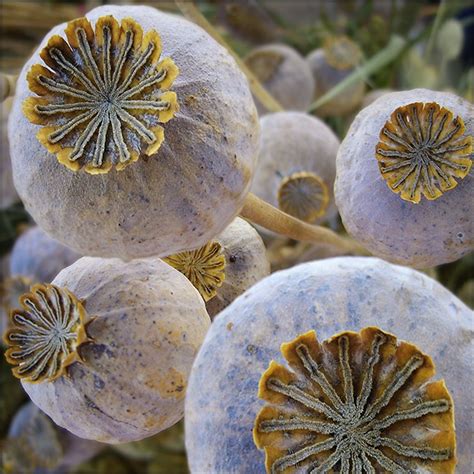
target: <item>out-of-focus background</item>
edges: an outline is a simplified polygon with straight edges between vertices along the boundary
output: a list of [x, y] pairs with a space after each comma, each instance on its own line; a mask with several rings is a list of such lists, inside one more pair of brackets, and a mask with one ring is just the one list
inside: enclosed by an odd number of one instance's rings
[[[246, 57], [257, 47], [277, 43], [291, 47], [304, 57], [338, 38], [346, 37], [355, 47], [353, 55], [361, 55], [351, 69], [365, 71], [351, 110], [345, 110], [335, 114], [323, 113], [324, 100], [316, 107], [309, 105], [308, 111], [322, 117], [341, 140], [358, 111], [388, 90], [402, 90], [420, 87], [453, 92], [473, 102], [474, 96], [474, 5], [472, 1], [370, 0], [252, 0], [237, 2], [215, 0], [197, 3], [200, 10], [239, 56]], [[187, 472], [182, 422], [161, 434], [140, 442], [111, 447], [92, 442], [84, 442], [57, 427], [28, 401], [18, 380], [12, 377], [3, 356], [0, 361], [0, 433], [2, 457], [2, 473], [103, 473], [170, 474]], [[16, 1], [0, 0], [0, 72], [14, 77], [46, 33], [55, 25], [84, 15], [88, 10], [103, 4], [143, 4], [180, 14], [173, 2], [119, 0], [112, 2], [95, 0], [71, 2], [49, 1]], [[12, 304], [12, 294], [21, 293], [22, 280], [11, 280], [9, 258], [15, 240], [34, 224], [24, 209], [14, 189], [11, 173], [6, 127], [11, 97], [2, 102], [0, 123], [0, 310], [6, 313]], [[473, 308], [474, 293], [473, 255], [456, 262], [425, 270]], [[302, 261], [325, 256], [312, 251], [311, 245], [287, 241], [268, 242], [268, 254], [274, 270], [288, 267]], [[321, 94], [321, 98], [338, 83], [335, 77], [333, 82]], [[254, 72], [264, 81], [265, 71], [260, 71], [258, 63]], [[332, 226], [338, 228], [340, 224], [336, 218]], [[372, 61], [379, 54], [379, 61]]]

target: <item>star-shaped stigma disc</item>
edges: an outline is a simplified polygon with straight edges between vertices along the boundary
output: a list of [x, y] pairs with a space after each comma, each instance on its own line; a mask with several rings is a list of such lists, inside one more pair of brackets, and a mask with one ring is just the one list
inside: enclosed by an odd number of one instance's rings
[[26, 98], [23, 105], [24, 114], [33, 123], [42, 126], [37, 135], [38, 139], [49, 151], [57, 156], [58, 161], [74, 171], [82, 168], [90, 174], [107, 173], [113, 166], [119, 171], [134, 162], [143, 154], [149, 156], [156, 153], [164, 139], [164, 130], [160, 124], [168, 122], [178, 110], [176, 93], [168, 90], [178, 74], [178, 69], [170, 57], [160, 60], [161, 42], [159, 34], [154, 29], [144, 34], [139, 24], [130, 18], [123, 19], [120, 25], [112, 16], [103, 16], [96, 21], [94, 30], [86, 17], [69, 22], [65, 30], [66, 40], [58, 35], [53, 35], [39, 54], [47, 66], [36, 64], [32, 66], [27, 75], [30, 90], [38, 95]]

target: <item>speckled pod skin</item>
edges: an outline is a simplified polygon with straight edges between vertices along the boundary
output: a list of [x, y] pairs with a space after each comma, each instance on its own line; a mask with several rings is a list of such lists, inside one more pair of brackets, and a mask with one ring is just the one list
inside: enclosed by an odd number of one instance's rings
[[[327, 63], [324, 50], [321, 48], [310, 53], [306, 58], [308, 64], [315, 80], [315, 88], [314, 99], [316, 100], [322, 96], [332, 88], [352, 73], [354, 68], [339, 70]], [[315, 113], [320, 116], [336, 116], [349, 114], [359, 105], [364, 95], [365, 89], [365, 83], [361, 80], [347, 88], [337, 96], [317, 109]]]
[[36, 137], [39, 127], [30, 123], [22, 112], [22, 102], [31, 94], [25, 76], [33, 64], [42, 63], [39, 53], [53, 34], [64, 36], [65, 24], [54, 27], [21, 71], [9, 127], [15, 185], [26, 207], [40, 226], [53, 237], [85, 255], [128, 259], [153, 255], [167, 255], [203, 245], [224, 229], [239, 212], [249, 187], [256, 160], [259, 131], [256, 111], [247, 82], [230, 55], [201, 28], [177, 16], [163, 13], [153, 8], [140, 6], [104, 6], [93, 10], [85, 16], [93, 23], [101, 16], [112, 14], [117, 21], [130, 17], [139, 23], [144, 31], [154, 29], [160, 34], [163, 49], [162, 56], [172, 58], [180, 72], [171, 88], [177, 95], [180, 110], [172, 120], [164, 125], [165, 140], [156, 154], [139, 160], [121, 171], [112, 170], [106, 174], [92, 176], [84, 172], [72, 172], [62, 165], [39, 142]]
[[[314, 80], [310, 70], [303, 57], [295, 49], [283, 44], [269, 44], [254, 49], [245, 59], [245, 63], [254, 73], [268, 92], [287, 110], [306, 110], [311, 104], [314, 93]], [[266, 108], [256, 99], [258, 113], [263, 114], [267, 112]]]
[[329, 193], [329, 202], [326, 214], [318, 220], [323, 220], [336, 214], [333, 192], [333, 185], [336, 174], [335, 160], [340, 143], [338, 138], [330, 128], [319, 119], [301, 112], [277, 112], [265, 116], [260, 119], [261, 133], [261, 144], [258, 164], [252, 187], [252, 192], [261, 198], [279, 208], [278, 192], [282, 179], [295, 173], [304, 171], [314, 173], [320, 177], [325, 183]]
[[34, 282], [50, 283], [62, 269], [66, 268], [80, 258], [79, 254], [50, 237], [40, 228], [36, 226], [22, 233], [16, 241], [11, 253], [10, 262], [10, 272], [11, 276], [21, 275], [30, 279]]
[[[64, 472], [92, 458], [106, 446], [97, 442], [80, 438], [70, 433], [66, 430], [60, 428], [55, 425], [48, 419], [52, 428], [56, 431], [57, 439], [62, 449], [62, 456], [57, 460], [57, 464], [52, 468], [51, 472]], [[32, 425], [36, 416], [45, 416], [32, 402], [28, 402], [16, 413], [10, 425], [8, 434], [9, 438], [18, 438], [26, 435], [26, 440], [35, 442], [34, 433], [37, 437], [35, 441], [41, 444], [40, 435], [46, 436], [48, 433], [31, 432]], [[46, 446], [55, 441], [46, 440]], [[34, 451], [31, 455], [35, 456]]]
[[205, 304], [209, 315], [212, 319], [222, 310], [245, 291], [257, 282], [270, 274], [270, 264], [266, 256], [266, 250], [263, 242], [257, 231], [248, 223], [244, 219], [236, 218], [215, 240], [221, 244], [226, 261], [224, 282], [217, 290], [217, 294]]
[[420, 268], [425, 268], [456, 260], [472, 250], [474, 243], [474, 230], [472, 222], [474, 211], [474, 186], [473, 171], [463, 179], [459, 179], [457, 186], [433, 201], [423, 199], [418, 205], [403, 200], [388, 187], [380, 172], [375, 152], [381, 130], [393, 111], [398, 107], [414, 102], [436, 102], [462, 118], [466, 128], [465, 135], [474, 135], [474, 106], [453, 94], [420, 89], [410, 91], [396, 92], [384, 95], [358, 114], [341, 145], [336, 160], [337, 174], [335, 185], [336, 203], [347, 231], [375, 255], [393, 262]]
[[183, 275], [158, 259], [136, 260], [126, 263], [119, 260], [84, 257], [58, 275], [52, 284], [67, 288], [84, 302], [88, 316], [97, 318], [87, 326], [87, 333], [95, 342], [83, 345], [79, 352], [84, 361], [69, 366], [67, 374], [54, 381], [34, 384], [22, 382], [23, 387], [34, 403], [57, 423], [79, 437], [110, 443], [118, 443], [139, 440], [162, 431], [180, 420], [183, 414], [184, 394], [192, 362], [202, 342], [210, 322], [200, 295]]
[[321, 340], [345, 330], [359, 331], [363, 327], [376, 326], [414, 344], [432, 357], [437, 369], [437, 378], [443, 378], [454, 400], [456, 421], [458, 472], [464, 474], [472, 472], [472, 425], [470, 417], [474, 371], [471, 354], [474, 349], [473, 329], [474, 319], [473, 312], [441, 285], [423, 274], [408, 268], [396, 266], [374, 258], [342, 257], [299, 265], [291, 269], [275, 273], [258, 283], [226, 308], [213, 323], [193, 367], [188, 388], [185, 413], [186, 445], [191, 473], [265, 473], [264, 456], [254, 445], [252, 435], [255, 417], [264, 404], [257, 396], [259, 379], [272, 359], [281, 363], [280, 345], [313, 328]]
[[8, 136], [7, 135], [7, 127], [8, 117], [12, 106], [13, 98], [9, 97], [0, 104], [0, 208], [7, 207], [19, 199], [13, 183], [12, 172], [12, 167], [10, 159]]

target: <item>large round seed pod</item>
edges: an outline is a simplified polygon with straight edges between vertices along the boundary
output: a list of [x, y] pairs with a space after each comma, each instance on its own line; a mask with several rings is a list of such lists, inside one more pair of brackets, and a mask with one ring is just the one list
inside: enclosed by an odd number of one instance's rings
[[[265, 473], [265, 456], [255, 447], [252, 437], [255, 419], [263, 404], [258, 398], [259, 380], [271, 361], [282, 362], [280, 345], [310, 331], [315, 330], [319, 342], [344, 331], [360, 331], [363, 327], [374, 326], [416, 346], [432, 358], [437, 370], [437, 377], [444, 379], [454, 401], [456, 424], [458, 472], [467, 474], [472, 471], [471, 447], [472, 425], [469, 420], [473, 392], [468, 382], [474, 378], [474, 368], [472, 364], [474, 314], [460, 300], [439, 284], [422, 273], [373, 258], [341, 257], [303, 264], [274, 274], [258, 283], [227, 307], [214, 321], [194, 363], [187, 392], [185, 414], [186, 446], [191, 472], [236, 473], [244, 472]], [[432, 428], [423, 424], [418, 432], [402, 422], [397, 428], [406, 426], [412, 438], [407, 445], [415, 448], [426, 441], [425, 447], [430, 449], [427, 433], [435, 440], [440, 433], [436, 415], [432, 413]], [[314, 392], [315, 400], [327, 401], [326, 396]], [[392, 403], [388, 413], [397, 413], [397, 405]], [[389, 362], [384, 373], [392, 374], [393, 366]], [[340, 377], [337, 391], [340, 395], [343, 384]], [[369, 354], [358, 358], [359, 363], [369, 358]], [[331, 381], [339, 373], [328, 372]], [[354, 382], [354, 390], [360, 390], [361, 385]], [[441, 443], [430, 448], [445, 448]], [[293, 407], [305, 407], [293, 401]], [[289, 433], [287, 447], [293, 438]], [[384, 370], [377, 365], [377, 374]], [[422, 466], [424, 461], [414, 458]], [[423, 472], [437, 472], [429, 468]], [[410, 400], [418, 401], [414, 395]], [[416, 424], [417, 420], [407, 421]]]
[[307, 222], [312, 223], [323, 220], [334, 215], [336, 211], [334, 203], [333, 186], [336, 173], [336, 156], [340, 142], [332, 130], [318, 118], [299, 112], [278, 112], [266, 115], [260, 119], [261, 131], [261, 144], [258, 164], [252, 187], [253, 193], [287, 213]]
[[13, 98], [10, 97], [4, 100], [0, 105], [0, 208], [7, 207], [19, 199], [13, 182], [12, 171], [12, 167], [10, 159], [9, 146], [7, 131], [7, 127], [8, 117], [12, 108]]
[[[245, 63], [249, 67], [269, 93], [287, 110], [306, 110], [311, 104], [314, 93], [314, 80], [310, 68], [298, 51], [291, 47], [283, 44], [267, 44], [259, 47], [250, 52], [244, 59]], [[259, 113], [265, 113], [266, 109], [256, 100]]]
[[[312, 72], [315, 83], [314, 99], [317, 100], [327, 92], [351, 74], [360, 64], [362, 56], [359, 46], [347, 37], [327, 38], [323, 47], [315, 50], [305, 58]], [[335, 97], [317, 109], [316, 114], [320, 116], [334, 116], [345, 115], [355, 110], [362, 100], [365, 92], [365, 85], [363, 80], [360, 80], [347, 88]]]
[[335, 185], [336, 203], [346, 229], [363, 245], [375, 255], [394, 262], [424, 268], [456, 260], [471, 251], [474, 245], [474, 230], [471, 217], [474, 213], [474, 189], [471, 169], [474, 126], [474, 106], [453, 94], [420, 89], [410, 91], [396, 92], [384, 95], [358, 114], [341, 145], [336, 159], [337, 173]]
[[15, 472], [44, 472], [66, 472], [93, 457], [104, 448], [104, 444], [80, 438], [57, 426], [36, 406], [31, 402], [27, 402], [16, 414], [11, 423], [6, 444], [16, 444], [15, 452], [22, 456], [15, 456], [11, 461]]
[[206, 303], [206, 308], [211, 319], [247, 289], [270, 273], [270, 265], [266, 255], [265, 246], [257, 231], [243, 219], [237, 217], [223, 232], [205, 246], [193, 251], [184, 252], [170, 256], [164, 259], [169, 264], [184, 274], [198, 290]]
[[14, 366], [13, 373], [21, 379], [24, 388], [34, 403], [57, 423], [79, 437], [110, 443], [134, 441], [153, 435], [171, 426], [183, 417], [184, 394], [191, 365], [210, 323], [204, 304], [198, 292], [183, 275], [158, 259], [136, 260], [126, 263], [119, 260], [83, 257], [60, 273], [50, 285], [36, 285], [20, 299], [22, 308], [11, 312], [12, 326], [4, 338], [10, 346], [6, 353], [7, 360]]
[[239, 212], [249, 187], [256, 160], [259, 131], [256, 112], [247, 81], [228, 52], [199, 27], [179, 17], [141, 6], [105, 6], [94, 9], [83, 18], [56, 27], [48, 33], [19, 76], [9, 129], [15, 184], [26, 207], [40, 226], [53, 237], [84, 255], [130, 258], [154, 255], [165, 255], [203, 245], [225, 228]]

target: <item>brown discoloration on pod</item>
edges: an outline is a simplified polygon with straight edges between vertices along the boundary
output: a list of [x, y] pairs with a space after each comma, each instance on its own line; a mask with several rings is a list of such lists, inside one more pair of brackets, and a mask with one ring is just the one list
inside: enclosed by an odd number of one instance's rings
[[120, 171], [143, 155], [150, 156], [157, 152], [164, 139], [164, 130], [159, 123], [165, 123], [172, 119], [178, 109], [176, 93], [167, 90], [173, 83], [178, 74], [178, 69], [170, 57], [160, 60], [161, 42], [159, 34], [153, 30], [144, 33], [140, 25], [131, 18], [124, 18], [120, 25], [111, 14], [99, 18], [96, 22], [94, 31], [88, 19], [82, 18], [69, 22], [65, 28], [66, 40], [54, 34], [39, 54], [48, 67], [38, 64], [33, 65], [27, 75], [30, 90], [37, 95], [29, 97], [23, 101], [23, 110], [27, 118], [34, 124], [43, 126], [37, 134], [38, 139], [63, 165], [74, 171], [82, 169], [91, 174], [106, 173], [113, 167]]
[[183, 252], [164, 258], [164, 261], [185, 275], [199, 292], [206, 302], [215, 296], [218, 288], [222, 285], [225, 279], [225, 269], [226, 261], [222, 251], [222, 246], [217, 241], [213, 241], [200, 248], [192, 251]]
[[11, 323], [4, 337], [5, 343], [9, 346], [5, 354], [7, 361], [14, 366], [12, 371], [15, 376], [26, 382], [35, 383], [55, 380], [66, 373], [66, 369], [73, 363], [81, 360], [79, 353], [80, 346], [91, 341], [86, 332], [86, 327], [93, 319], [88, 316], [81, 301], [76, 296], [66, 289], [51, 285], [36, 284], [32, 287], [30, 292], [22, 295], [20, 299], [21, 309], [13, 310], [10, 315]]
[[329, 190], [324, 180], [314, 173], [304, 171], [295, 173], [283, 179], [278, 190], [279, 209], [302, 220], [310, 223], [325, 215], [329, 202]]
[[315, 473], [322, 473], [338, 467], [341, 472], [412, 472], [453, 473], [456, 464], [453, 402], [443, 380], [429, 382], [436, 372], [431, 357], [424, 354], [416, 347], [374, 327], [369, 327], [357, 332], [343, 332], [321, 343], [317, 340], [315, 331], [310, 331], [281, 346], [281, 351], [291, 370], [273, 361], [260, 379], [258, 396], [268, 403], [257, 416], [253, 433], [256, 446], [265, 450], [267, 473], [295, 472], [304, 467]]
[[379, 163], [379, 169], [389, 188], [403, 199], [418, 204], [422, 195], [429, 200], [435, 200], [458, 184], [456, 178], [462, 179], [469, 173], [472, 163], [473, 137], [465, 134], [465, 124], [460, 116], [454, 117], [450, 110], [434, 102], [427, 103], [416, 102], [396, 108], [380, 132], [380, 140], [376, 148], [376, 157]]

